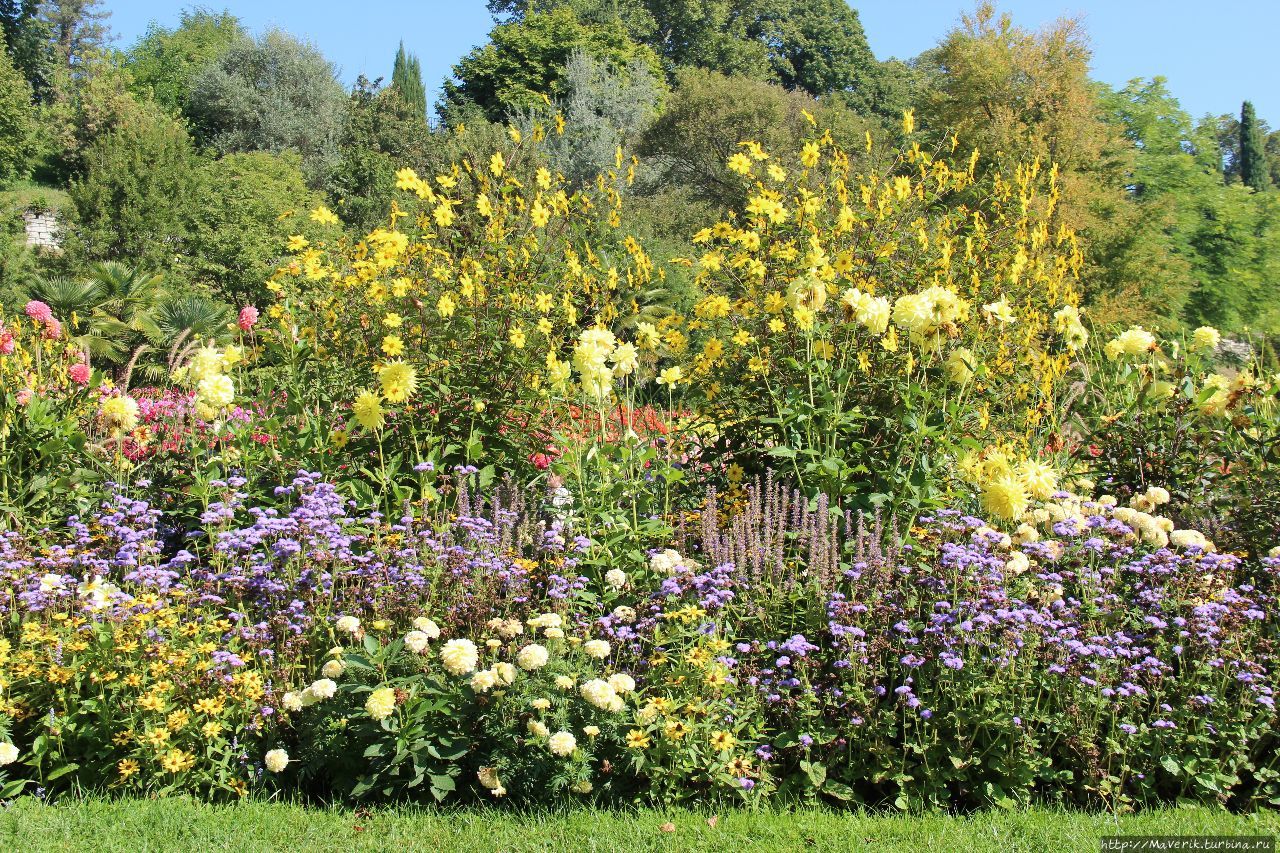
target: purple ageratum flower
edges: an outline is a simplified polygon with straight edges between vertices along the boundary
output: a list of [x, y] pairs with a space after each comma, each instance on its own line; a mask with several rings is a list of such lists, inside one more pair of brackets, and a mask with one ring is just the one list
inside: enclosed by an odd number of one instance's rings
[[738, 782], [744, 791], [750, 791], [754, 788], [756, 783], [751, 779], [747, 777], [739, 777]]

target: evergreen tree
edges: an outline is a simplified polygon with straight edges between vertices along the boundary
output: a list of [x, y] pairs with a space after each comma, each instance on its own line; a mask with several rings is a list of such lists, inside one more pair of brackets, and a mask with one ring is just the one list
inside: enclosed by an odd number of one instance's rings
[[0, 0], [0, 34], [14, 66], [20, 71], [32, 88], [38, 100], [43, 100], [50, 84], [52, 56], [51, 45], [47, 27], [39, 16], [40, 0]]
[[1271, 183], [1265, 148], [1266, 144], [1265, 133], [1259, 123], [1252, 103], [1246, 100], [1242, 106], [1240, 125], [1240, 175], [1244, 184], [1258, 191], [1269, 189]]
[[100, 8], [102, 0], [48, 0], [40, 5], [40, 17], [48, 29], [60, 62], [67, 67], [73, 67], [79, 64], [87, 53], [103, 49], [111, 37], [106, 20], [110, 15], [110, 11]]
[[426, 91], [422, 79], [419, 59], [414, 55], [407, 54], [402, 40], [395, 58], [391, 80], [391, 87], [415, 115], [421, 116], [424, 121], [426, 114]]

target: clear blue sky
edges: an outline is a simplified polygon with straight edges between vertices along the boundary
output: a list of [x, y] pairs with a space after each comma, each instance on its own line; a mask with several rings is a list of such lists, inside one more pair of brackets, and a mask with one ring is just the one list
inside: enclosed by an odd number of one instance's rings
[[[1280, 125], [1280, 0], [1217, 0], [1213, 2], [1178, 0], [1005, 0], [1000, 4], [1019, 24], [1035, 29], [1065, 14], [1083, 16], [1094, 48], [1094, 77], [1117, 86], [1134, 77], [1166, 76], [1174, 94], [1195, 118], [1207, 113], [1238, 112], [1241, 101], [1249, 98], [1274, 128]], [[388, 76], [399, 39], [420, 57], [428, 89], [436, 89], [458, 57], [485, 41], [492, 22], [482, 0], [222, 0], [198, 0], [193, 5], [229, 10], [255, 32], [273, 24], [315, 42], [337, 66], [348, 84], [362, 73], [369, 77]], [[858, 9], [871, 47], [879, 58], [909, 58], [934, 45], [973, 4], [964, 0], [866, 0], [852, 4]], [[118, 46], [127, 48], [143, 33], [151, 20], [173, 27], [183, 5], [167, 0], [105, 0]]]

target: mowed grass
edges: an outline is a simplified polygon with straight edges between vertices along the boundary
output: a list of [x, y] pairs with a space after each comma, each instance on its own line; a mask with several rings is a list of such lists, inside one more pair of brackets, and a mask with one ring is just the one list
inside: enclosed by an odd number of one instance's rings
[[1207, 809], [1162, 810], [1121, 817], [1037, 809], [963, 816], [932, 815], [914, 816], [843, 813], [822, 810], [691, 812], [573, 810], [565, 812], [511, 813], [494, 810], [423, 810], [403, 808], [360, 811], [260, 802], [215, 806], [184, 799], [110, 801], [95, 799], [50, 805], [25, 797], [0, 811], [0, 851], [253, 851], [276, 850], [325, 851], [576, 851], [727, 851], [855, 850], [963, 853], [970, 851], [1097, 851], [1104, 835], [1278, 835], [1280, 814], [1238, 816]]

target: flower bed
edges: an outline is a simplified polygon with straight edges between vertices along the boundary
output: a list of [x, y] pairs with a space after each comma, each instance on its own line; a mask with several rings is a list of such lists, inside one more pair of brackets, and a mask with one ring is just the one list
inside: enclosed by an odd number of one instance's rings
[[232, 479], [183, 550], [165, 553], [150, 505], [120, 494], [92, 515], [44, 536], [0, 538], [0, 581], [8, 591], [2, 661], [8, 794], [27, 787], [197, 793], [214, 798], [280, 788], [326, 799], [671, 802], [793, 800], [952, 808], [1040, 801], [1128, 808], [1165, 802], [1218, 802], [1245, 809], [1277, 801], [1274, 686], [1278, 558], [1248, 564], [1190, 531], [1171, 531], [1164, 547], [1144, 540], [1143, 530], [1170, 526], [1152, 512], [1059, 494], [1041, 506], [1042, 522], [1006, 535], [956, 510], [935, 511], [896, 536], [871, 519], [833, 513], [771, 483], [751, 487], [730, 507], [713, 496], [671, 545], [624, 569], [595, 559], [597, 546], [575, 531], [575, 519], [514, 489], [476, 498], [463, 468], [453, 483], [456, 513], [394, 520], [358, 513], [332, 486], [305, 472], [279, 490], [289, 509], [243, 507]]

